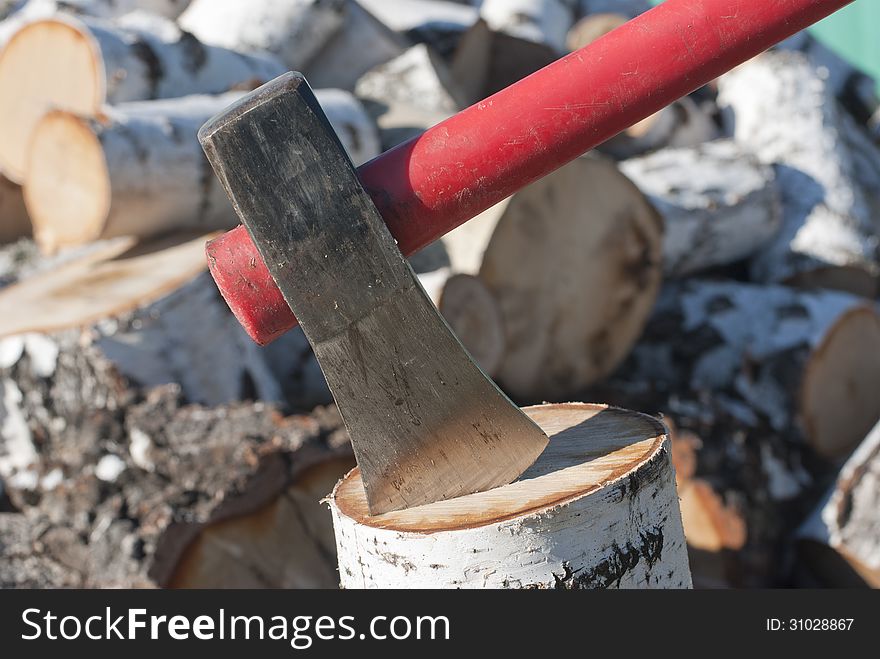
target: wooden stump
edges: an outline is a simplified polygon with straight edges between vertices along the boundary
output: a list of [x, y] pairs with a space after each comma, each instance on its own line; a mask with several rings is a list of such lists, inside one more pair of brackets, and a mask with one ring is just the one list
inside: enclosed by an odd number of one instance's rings
[[691, 584], [668, 440], [664, 426], [652, 417], [604, 406], [573, 404], [530, 407], [525, 410], [551, 437], [545, 453], [516, 482], [490, 491], [373, 517], [369, 516], [359, 472], [353, 469], [337, 486], [329, 499], [336, 536], [341, 586], [349, 588], [686, 588]]
[[574, 396], [586, 386], [612, 371], [627, 354], [640, 334], [653, 305], [662, 275], [661, 255], [663, 239], [662, 220], [636, 187], [608, 160], [586, 157], [576, 160], [453, 231], [443, 239], [454, 271], [478, 274], [501, 307], [507, 345], [497, 377], [507, 392], [523, 401], [564, 400]]
[[302, 70], [323, 46], [342, 26], [348, 3], [343, 0], [251, 0], [244, 2], [237, 0], [194, 0], [179, 19], [181, 27], [203, 42], [241, 52], [269, 52], [276, 56], [290, 69]]
[[0, 243], [7, 243], [32, 234], [31, 222], [25, 206], [21, 188], [0, 175]]
[[28, 148], [33, 129], [48, 109], [61, 109], [88, 116], [98, 116], [104, 104], [201, 94], [221, 93], [241, 85], [252, 87], [284, 73], [285, 67], [269, 55], [247, 55], [215, 46], [205, 45], [170, 21], [151, 15], [134, 14], [127, 17], [125, 22], [111, 23], [92, 18], [57, 17], [31, 22], [14, 33], [0, 56], [0, 168], [10, 180], [21, 183], [26, 171]]
[[631, 380], [692, 396], [710, 391], [732, 414], [748, 424], [758, 425], [761, 418], [778, 433], [798, 427], [817, 456], [832, 460], [848, 454], [880, 417], [880, 402], [876, 395], [880, 382], [880, 316], [870, 301], [835, 291], [802, 291], [786, 287], [691, 279], [665, 286], [644, 334], [620, 373]]
[[664, 253], [664, 270], [667, 275], [677, 277], [712, 267], [729, 264], [751, 256], [771, 242], [779, 229], [781, 221], [780, 202], [772, 168], [761, 163], [732, 140], [719, 140], [690, 148], [666, 149], [621, 163], [621, 171], [633, 181], [663, 216], [665, 224]]
[[798, 533], [801, 558], [825, 585], [835, 587], [869, 586], [880, 589], [880, 425], [876, 425], [845, 463], [829, 491]]
[[796, 52], [769, 51], [719, 78], [719, 103], [725, 110], [733, 136], [762, 161], [776, 166], [776, 178], [782, 197], [783, 224], [777, 238], [755, 258], [751, 272], [752, 278], [759, 281], [790, 283], [807, 287], [835, 288], [870, 297], [877, 294], [880, 269], [877, 256], [876, 223], [869, 200], [857, 174], [854, 155], [846, 140], [840, 137], [848, 132], [847, 123], [853, 121], [838, 105], [832, 88], [805, 55]]
[[[92, 119], [62, 111], [49, 112], [34, 129], [25, 184], [25, 198], [34, 223], [36, 240], [44, 251], [51, 252], [56, 249], [124, 235], [150, 237], [174, 230], [208, 231], [232, 228], [239, 220], [207, 160], [196, 136], [203, 123], [240, 97], [238, 92], [215, 96], [190, 96], [174, 99], [123, 104], [109, 109], [101, 118]], [[376, 127], [355, 98], [340, 90], [318, 90], [315, 95], [356, 165], [376, 156], [380, 149]]]

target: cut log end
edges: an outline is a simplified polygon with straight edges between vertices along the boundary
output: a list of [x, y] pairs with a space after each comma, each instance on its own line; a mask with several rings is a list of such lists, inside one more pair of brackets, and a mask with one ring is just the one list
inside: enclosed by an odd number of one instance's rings
[[52, 108], [59, 108], [86, 115], [94, 115], [99, 111], [105, 94], [103, 67], [96, 45], [86, 32], [78, 27], [75, 20], [45, 19], [29, 24], [17, 31], [0, 54], [0, 89], [5, 90], [0, 96], [0, 170], [12, 181], [22, 183], [26, 172], [29, 142], [34, 128], [44, 112]]
[[52, 253], [60, 247], [85, 244], [98, 239], [101, 235], [110, 211], [111, 197], [110, 175], [102, 146], [87, 120], [66, 112], [54, 111], [46, 115], [34, 128], [26, 185], [24, 189], [25, 201], [34, 226], [34, 237], [43, 252]]
[[841, 316], [829, 330], [806, 366], [801, 391], [801, 408], [806, 435], [815, 451], [824, 458], [835, 459], [846, 455], [868, 432], [876, 422], [878, 413], [877, 392], [880, 388], [880, 316], [869, 306], [854, 308]]
[[489, 374], [496, 373], [502, 361], [505, 345], [503, 318], [498, 303], [479, 278], [462, 273], [451, 276], [446, 282], [439, 300], [438, 308], [481, 367]]
[[[539, 459], [516, 482], [486, 492], [370, 517], [358, 469], [353, 470], [338, 484], [329, 500], [333, 514], [343, 587], [633, 587], [689, 587], [690, 579], [667, 434], [662, 424], [652, 417], [606, 406], [571, 403], [525, 408], [526, 413], [544, 429], [551, 441]], [[540, 556], [540, 560], [525, 560], [525, 555]], [[630, 558], [620, 563], [621, 552]]]

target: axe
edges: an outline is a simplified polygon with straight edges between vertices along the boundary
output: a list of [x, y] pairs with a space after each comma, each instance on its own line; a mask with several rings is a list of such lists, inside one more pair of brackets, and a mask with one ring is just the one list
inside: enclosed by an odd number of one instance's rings
[[253, 339], [263, 345], [299, 323], [312, 345], [351, 436], [371, 512], [376, 514], [492, 488], [513, 481], [533, 462], [548, 440], [475, 365], [431, 304], [403, 258], [520, 189], [753, 56], [853, 1], [849, 0], [669, 0], [575, 52], [465, 110], [355, 170], [301, 75], [287, 74], [252, 93], [203, 127], [199, 138], [244, 225], [207, 244], [209, 268], [229, 306]]

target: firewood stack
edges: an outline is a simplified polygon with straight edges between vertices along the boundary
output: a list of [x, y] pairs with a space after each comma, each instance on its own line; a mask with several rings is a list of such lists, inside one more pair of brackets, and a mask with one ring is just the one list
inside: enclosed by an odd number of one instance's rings
[[[262, 349], [251, 342], [228, 311], [205, 269], [203, 242], [238, 222], [195, 137], [201, 124], [244, 93], [289, 69], [303, 71], [356, 166], [650, 9], [648, 0], [22, 0], [0, 3], [0, 334], [0, 586], [334, 586], [338, 579], [329, 512], [318, 502], [354, 462], [311, 348], [297, 329]], [[880, 130], [875, 82], [804, 33], [685, 97], [472, 220], [410, 260], [425, 288], [476, 360], [519, 403], [593, 399], [663, 416], [672, 432], [677, 481], [695, 586], [880, 585], [880, 456], [877, 423], [880, 418]]]

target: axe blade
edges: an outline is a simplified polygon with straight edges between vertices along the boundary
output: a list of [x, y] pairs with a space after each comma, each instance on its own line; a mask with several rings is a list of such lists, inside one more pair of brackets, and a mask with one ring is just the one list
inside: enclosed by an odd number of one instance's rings
[[291, 72], [259, 88], [204, 125], [199, 136], [211, 164], [313, 348], [350, 435], [372, 515], [490, 489], [514, 481], [540, 455], [548, 441], [543, 432], [479, 369], [429, 300], [358, 178], [355, 169], [303, 77]]

